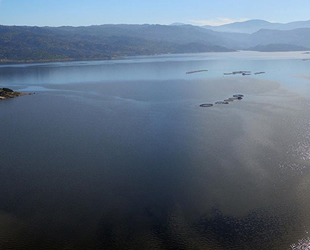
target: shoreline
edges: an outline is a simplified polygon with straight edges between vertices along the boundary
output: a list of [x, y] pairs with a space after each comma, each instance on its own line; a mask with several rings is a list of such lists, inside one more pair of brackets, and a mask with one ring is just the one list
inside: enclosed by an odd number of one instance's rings
[[69, 62], [88, 61], [103, 61], [118, 60], [124, 58], [122, 57], [113, 57], [109, 58], [100, 58], [82, 59], [84, 58], [78, 59], [69, 58], [67, 59], [58, 59], [50, 60], [46, 59], [42, 60], [5, 60], [1, 59], [0, 62], [0, 66], [3, 65], [22, 64], [42, 63], [48, 63], [65, 62]]
[[15, 91], [11, 89], [7, 88], [0, 88], [0, 100], [4, 100], [18, 97], [21, 96], [30, 95], [33, 93], [26, 93]]
[[[12, 65], [23, 64], [48, 63], [67, 62], [80, 62], [103, 61], [109, 61], [136, 58], [154, 57], [159, 56], [169, 56], [176, 55], [174, 56], [183, 55], [193, 55], [214, 54], [212, 53], [220, 54], [231, 53], [235, 54], [235, 53], [239, 54], [246, 53], [253, 53], [261, 55], [264, 58], [270, 58], [266, 55], [281, 55], [272, 58], [275, 59], [291, 59], [310, 60], [310, 58], [305, 58], [308, 54], [302, 52], [304, 51], [279, 51], [263, 52], [259, 51], [241, 50], [235, 50], [237, 51], [214, 52], [216, 51], [209, 52], [187, 53], [178, 53], [156, 54], [133, 55], [113, 56], [106, 58], [79, 58], [73, 59], [75, 58], [54, 59], [48, 60], [49, 59], [39, 60], [14, 60], [0, 59], [0, 66]], [[288, 56], [291, 54], [295, 54], [295, 56]], [[288, 55], [287, 57], [283, 57], [283, 55]], [[249, 59], [248, 57], [245, 59]]]

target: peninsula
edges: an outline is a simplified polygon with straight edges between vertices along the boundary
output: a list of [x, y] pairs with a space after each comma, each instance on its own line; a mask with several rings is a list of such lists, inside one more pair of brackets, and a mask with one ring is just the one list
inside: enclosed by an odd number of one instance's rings
[[18, 92], [16, 91], [11, 90], [13, 89], [7, 88], [0, 88], [0, 100], [8, 99], [9, 98], [13, 98], [24, 95], [28, 95], [30, 94]]

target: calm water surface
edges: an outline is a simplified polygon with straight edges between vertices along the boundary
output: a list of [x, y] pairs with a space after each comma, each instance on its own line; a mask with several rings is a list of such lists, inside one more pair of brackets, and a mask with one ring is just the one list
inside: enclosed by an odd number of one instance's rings
[[[271, 53], [239, 52], [235, 53], [217, 53], [128, 58], [114, 61], [80, 62], [8, 65], [0, 65], [0, 86], [36, 94], [0, 102], [0, 136], [1, 140], [0, 183], [0, 249], [7, 249], [237, 249], [310, 249], [310, 116], [310, 64], [309, 55], [300, 53]], [[200, 108], [199, 104], [226, 99], [236, 93], [242, 93], [246, 98], [226, 105], [216, 105], [210, 108]], [[265, 74], [246, 76], [222, 74], [238, 70], [265, 71]], [[193, 74], [184, 72], [201, 69], [209, 71]]]

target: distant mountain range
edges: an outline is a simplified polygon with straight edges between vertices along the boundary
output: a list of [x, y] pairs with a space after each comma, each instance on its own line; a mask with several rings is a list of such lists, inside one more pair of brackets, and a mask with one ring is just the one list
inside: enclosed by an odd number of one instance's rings
[[242, 50], [271, 51], [301, 51], [310, 50], [310, 21], [294, 22], [285, 24], [273, 23], [262, 20], [250, 20], [219, 26], [206, 26], [202, 27], [177, 23], [170, 25], [105, 25], [81, 27], [72, 27], [68, 26], [58, 27], [1, 26], [0, 27], [0, 60], [4, 62], [15, 61], [47, 61], [70, 60], [86, 60], [119, 58], [124, 56], [178, 53], [223, 52]]
[[244, 33], [246, 33], [251, 34], [260, 30], [261, 29], [282, 30], [289, 30], [301, 28], [310, 28], [310, 20], [306, 21], [302, 21], [286, 23], [285, 24], [279, 23], [273, 23], [263, 20], [256, 19], [254, 20], [250, 20], [242, 22], [236, 22], [219, 26], [213, 26], [207, 25], [202, 27], [209, 29], [220, 32]]

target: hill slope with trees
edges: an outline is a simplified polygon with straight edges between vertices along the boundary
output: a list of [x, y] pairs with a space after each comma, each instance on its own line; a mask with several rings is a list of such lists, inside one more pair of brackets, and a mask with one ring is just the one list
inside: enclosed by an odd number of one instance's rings
[[[1, 26], [0, 27], [0, 62], [62, 61], [60, 60], [86, 60], [109, 59], [118, 58], [128, 56], [183, 53], [222, 52], [241, 50], [272, 51], [299, 51], [309, 50], [310, 46], [310, 28], [301, 28], [289, 30], [281, 30], [261, 29], [251, 34], [242, 33], [222, 32], [207, 29], [203, 27], [188, 25], [104, 25], [80, 27], [72, 27], [68, 26], [58, 27]], [[249, 21], [247, 25], [252, 24]]]

